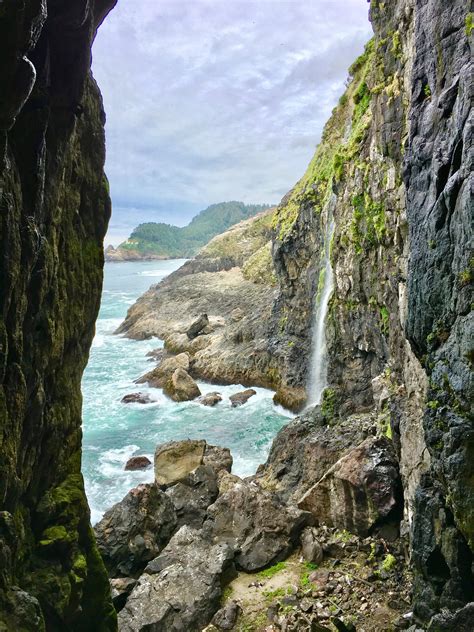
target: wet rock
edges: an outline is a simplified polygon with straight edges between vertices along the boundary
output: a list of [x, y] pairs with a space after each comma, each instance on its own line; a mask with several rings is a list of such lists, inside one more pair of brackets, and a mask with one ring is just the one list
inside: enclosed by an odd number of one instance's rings
[[303, 556], [306, 561], [318, 564], [323, 560], [323, 550], [319, 541], [317, 530], [312, 527], [308, 527], [303, 530], [300, 538]]
[[445, 612], [435, 615], [430, 622], [427, 629], [428, 632], [472, 632], [474, 629], [474, 601], [461, 608], [454, 613], [450, 612]]
[[232, 543], [237, 552], [235, 559], [236, 564], [240, 569], [250, 572], [255, 571], [285, 558], [297, 543], [301, 530], [311, 521], [311, 515], [292, 506], [285, 506], [278, 502], [274, 496], [263, 490], [253, 483], [248, 483], [225, 473], [220, 480], [220, 487], [228, 477], [230, 481], [229, 488], [221, 494], [215, 503], [208, 508], [208, 518], [204, 525], [204, 529], [214, 541]]
[[256, 391], [253, 389], [247, 389], [243, 391], [230, 396], [229, 398], [233, 407], [237, 407], [242, 405], [246, 403], [252, 396], [256, 395]]
[[153, 401], [148, 394], [139, 392], [125, 395], [121, 400], [122, 403], [127, 404], [132, 403], [147, 404]]
[[213, 392], [205, 394], [198, 399], [199, 403], [200, 403], [205, 406], [214, 406], [221, 401], [222, 401], [222, 397], [220, 393], [216, 392]]
[[233, 463], [233, 458], [229, 449], [218, 446], [214, 446], [206, 444], [203, 461], [204, 464], [212, 467], [215, 471], [217, 473], [223, 470], [230, 473]]
[[165, 359], [155, 368], [141, 377], [136, 382], [137, 384], [146, 383], [152, 387], [159, 388], [163, 388], [177, 369], [189, 370], [189, 355], [186, 353], [182, 353]]
[[180, 630], [188, 632], [199, 632], [207, 625], [219, 606], [222, 595], [222, 586], [227, 579], [231, 579], [234, 573], [232, 561], [233, 549], [225, 544], [214, 544], [203, 538], [200, 531], [184, 526], [175, 534], [161, 554], [148, 565], [119, 615], [119, 629], [123, 632], [136, 632], [144, 630], [154, 630], [158, 632], [168, 632], [172, 630]]
[[202, 331], [205, 328], [209, 325], [209, 320], [207, 314], [202, 314], [198, 319], [194, 321], [187, 331], [186, 333], [188, 338], [191, 340], [197, 337]]
[[128, 577], [122, 577], [120, 578], [115, 578], [110, 580], [111, 593], [113, 604], [117, 612], [122, 609], [129, 595], [137, 583], [136, 579]]
[[176, 512], [178, 527], [186, 524], [192, 527], [197, 528], [201, 527], [206, 516], [206, 510], [216, 499], [218, 495], [217, 475], [215, 470], [210, 465], [200, 465], [183, 479], [169, 487], [166, 491], [167, 496], [171, 499]]
[[193, 378], [182, 368], [178, 368], [174, 372], [171, 378], [166, 383], [163, 389], [165, 394], [175, 401], [181, 402], [182, 401], [190, 401], [201, 395], [200, 390]]
[[167, 357], [168, 353], [164, 348], [157, 348], [147, 352], [146, 357], [151, 358], [149, 359], [158, 362], [162, 362], [166, 357]]
[[98, 547], [110, 576], [115, 577], [123, 576], [128, 577], [139, 574], [150, 560], [154, 558], [168, 542], [176, 527], [176, 514], [171, 500], [154, 484], [142, 484], [130, 491], [122, 500], [107, 511], [102, 519], [94, 528]]
[[384, 437], [378, 438], [370, 437], [339, 460], [301, 499], [298, 504], [300, 508], [311, 511], [319, 523], [346, 529], [355, 533], [365, 536], [373, 525], [390, 514], [396, 506], [399, 481], [398, 463], [392, 443]]
[[184, 479], [194, 470], [202, 464], [207, 443], [203, 440], [185, 440], [167, 443], [157, 446], [154, 459], [155, 479], [156, 483], [161, 486], [169, 486]]
[[124, 469], [128, 471], [132, 471], [146, 469], [153, 464], [151, 462], [146, 456], [140, 455], [142, 456], [134, 456], [129, 459], [126, 464]]
[[242, 609], [240, 605], [234, 601], [231, 601], [228, 603], [215, 614], [212, 620], [212, 624], [219, 630], [227, 631], [228, 630], [232, 630], [235, 626], [237, 622], [238, 616], [242, 613]]

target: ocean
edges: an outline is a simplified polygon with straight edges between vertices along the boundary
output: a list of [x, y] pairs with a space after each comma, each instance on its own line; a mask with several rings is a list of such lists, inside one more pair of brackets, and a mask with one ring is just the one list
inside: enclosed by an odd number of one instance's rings
[[[280, 428], [294, 416], [272, 403], [273, 392], [256, 387], [257, 394], [241, 407], [232, 409], [228, 396], [243, 389], [242, 385], [218, 386], [197, 382], [202, 393], [218, 390], [224, 398], [216, 407], [205, 407], [196, 402], [175, 403], [164, 396], [161, 390], [134, 384], [134, 380], [155, 366], [146, 356], [147, 352], [162, 346], [162, 341], [156, 338], [146, 341], [133, 341], [113, 333], [125, 317], [127, 310], [143, 292], [183, 264], [184, 260], [160, 261], [105, 263], [102, 300], [89, 360], [82, 382], [83, 400], [83, 454], [82, 467], [93, 525], [100, 519], [104, 512], [123, 497], [133, 486], [153, 480], [153, 469], [133, 472], [123, 470], [127, 459], [133, 455], [146, 455], [153, 462], [154, 449], [158, 444], [173, 440], [192, 438], [206, 439], [209, 443], [230, 448], [234, 459], [233, 472], [241, 477], [254, 473], [258, 465], [265, 461], [272, 441]], [[123, 395], [137, 391], [147, 392], [155, 402], [148, 404], [121, 404]]]

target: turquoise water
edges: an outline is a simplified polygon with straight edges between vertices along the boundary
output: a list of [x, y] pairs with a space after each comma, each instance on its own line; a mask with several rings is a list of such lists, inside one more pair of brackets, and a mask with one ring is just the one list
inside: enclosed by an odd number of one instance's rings
[[[147, 352], [163, 345], [158, 338], [147, 341], [134, 341], [112, 334], [125, 316], [127, 310], [144, 291], [181, 265], [183, 260], [111, 263], [105, 265], [104, 287], [102, 301], [89, 361], [83, 380], [83, 470], [93, 523], [100, 519], [105, 510], [118, 501], [135, 485], [153, 480], [153, 468], [140, 472], [124, 472], [124, 465], [131, 455], [146, 454], [152, 462], [155, 445], [172, 440], [190, 438], [205, 438], [209, 443], [229, 447], [234, 457], [234, 473], [243, 476], [253, 473], [258, 465], [265, 460], [273, 438], [279, 429], [288, 422], [291, 415], [273, 405], [271, 392], [264, 389], [257, 389], [257, 394], [242, 407], [232, 409], [228, 400], [229, 395], [243, 389], [240, 385], [219, 387], [199, 382], [202, 393], [217, 390], [223, 395], [223, 401], [213, 408], [203, 406], [195, 402], [175, 403], [164, 396], [161, 390], [134, 384], [134, 380], [154, 366], [146, 356]], [[125, 394], [138, 391], [148, 392], [155, 401], [149, 405], [122, 404], [120, 400]]]

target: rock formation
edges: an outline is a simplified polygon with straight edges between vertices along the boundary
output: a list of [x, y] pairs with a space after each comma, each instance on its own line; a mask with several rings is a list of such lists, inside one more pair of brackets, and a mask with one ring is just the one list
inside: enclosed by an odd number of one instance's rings
[[0, 628], [6, 630], [59, 631], [115, 630], [116, 622], [107, 576], [93, 537], [81, 471], [81, 376], [87, 360], [100, 300], [103, 260], [103, 239], [110, 213], [108, 183], [103, 171], [105, 148], [103, 124], [105, 119], [100, 93], [90, 72], [91, 46], [96, 30], [116, 0], [35, 1], [1, 3], [0, 18], [0, 281]]

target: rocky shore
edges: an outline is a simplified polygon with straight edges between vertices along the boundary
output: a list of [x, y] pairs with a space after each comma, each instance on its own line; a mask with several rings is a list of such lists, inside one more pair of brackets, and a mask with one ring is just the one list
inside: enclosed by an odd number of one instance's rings
[[[195, 259], [189, 261], [157, 285], [151, 287], [129, 310], [126, 318], [116, 332], [138, 340], [158, 337], [164, 340], [164, 348], [168, 355], [186, 353], [190, 359], [186, 369], [192, 377], [217, 384], [238, 384], [267, 387], [277, 391], [276, 400], [292, 410], [301, 410], [306, 398], [303, 382], [289, 382], [282, 371], [278, 351], [281, 347], [272, 335], [274, 324], [273, 307], [277, 292], [275, 275], [271, 253], [272, 223], [275, 209], [271, 209], [233, 227], [210, 241]], [[189, 332], [205, 316], [206, 320], [193, 334]]]

